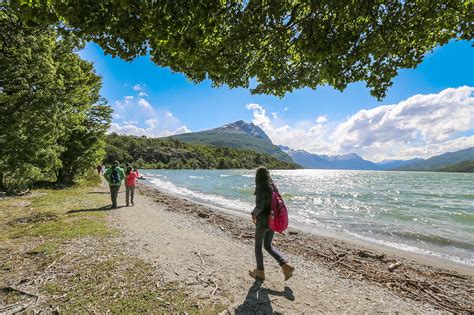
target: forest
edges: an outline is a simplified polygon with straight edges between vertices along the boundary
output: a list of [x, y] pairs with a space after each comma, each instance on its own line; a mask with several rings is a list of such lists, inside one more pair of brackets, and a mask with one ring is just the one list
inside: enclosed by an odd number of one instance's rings
[[23, 191], [33, 185], [44, 184], [53, 184], [68, 185], [78, 180], [104, 157], [105, 135], [110, 123], [112, 110], [100, 94], [102, 78], [95, 73], [92, 63], [82, 60], [76, 52], [84, 47], [85, 42], [69, 32], [62, 31], [52, 26], [46, 26], [41, 28], [31, 27], [17, 18], [10, 10], [4, 9], [0, 11], [0, 33], [3, 39], [0, 43], [0, 71], [1, 75], [0, 90], [0, 191], [15, 192]]
[[291, 169], [300, 168], [296, 164], [279, 160], [276, 158], [266, 154], [262, 154], [251, 150], [241, 150], [224, 147], [219, 147], [208, 145], [185, 143], [172, 138], [152, 138], [113, 134], [107, 135], [106, 155], [105, 162], [109, 164], [116, 160], [122, 163], [127, 162], [132, 163], [136, 168], [199, 169], [251, 169], [263, 165], [269, 168], [276, 169]]

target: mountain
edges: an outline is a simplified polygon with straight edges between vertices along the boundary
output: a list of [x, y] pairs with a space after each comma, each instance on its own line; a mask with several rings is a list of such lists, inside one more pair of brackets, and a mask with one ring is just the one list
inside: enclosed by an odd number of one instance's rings
[[413, 158], [415, 159], [405, 160], [386, 160], [379, 162], [376, 163], [380, 170], [389, 170], [398, 168], [410, 163], [419, 162], [424, 160], [425, 159], [417, 158]]
[[340, 155], [325, 157], [333, 163], [336, 169], [342, 169], [363, 170], [379, 170], [378, 166], [374, 163], [370, 161], [364, 159], [355, 153]]
[[210, 129], [216, 132], [230, 133], [235, 134], [249, 135], [266, 141], [271, 142], [271, 139], [267, 135], [261, 128], [256, 125], [252, 123], [247, 123], [242, 120], [240, 120], [233, 123], [230, 123], [214, 129]]
[[439, 169], [439, 171], [446, 172], [465, 172], [474, 173], [474, 160], [469, 160], [463, 162], [452, 164], [443, 168]]
[[233, 148], [251, 150], [261, 153], [271, 155], [282, 161], [289, 162], [293, 162], [290, 156], [281, 150], [278, 146], [274, 145], [270, 139], [261, 128], [252, 123], [247, 123], [241, 120], [236, 122], [227, 124], [221, 127], [203, 131], [183, 134], [172, 136], [172, 138], [185, 142]]
[[262, 165], [272, 169], [294, 169], [300, 167], [292, 162], [291, 163], [279, 160], [275, 157], [250, 150], [241, 150], [229, 148], [225, 148], [208, 145], [187, 143], [174, 139], [156, 138], [150, 138], [127, 135], [120, 135], [114, 133], [107, 135], [106, 142], [106, 155], [105, 162], [110, 163], [116, 160], [132, 163], [135, 167], [142, 168], [173, 169], [252, 169]]
[[308, 169], [340, 169], [363, 170], [378, 170], [379, 168], [375, 163], [365, 160], [356, 154], [334, 155], [336, 156], [321, 155], [313, 154], [303, 150], [293, 150], [284, 146], [279, 147], [286, 152], [293, 160], [296, 163]]
[[440, 155], [434, 156], [425, 160], [420, 160], [411, 162], [399, 167], [395, 169], [397, 170], [423, 171], [437, 171], [450, 166], [456, 164], [467, 161], [474, 160], [474, 147], [469, 148], [453, 152], [448, 152]]
[[335, 167], [332, 163], [318, 155], [309, 153], [309, 152], [302, 150], [292, 150], [287, 147], [280, 146], [284, 151], [286, 153], [292, 158], [294, 162], [300, 165], [304, 168], [311, 169], [331, 169]]

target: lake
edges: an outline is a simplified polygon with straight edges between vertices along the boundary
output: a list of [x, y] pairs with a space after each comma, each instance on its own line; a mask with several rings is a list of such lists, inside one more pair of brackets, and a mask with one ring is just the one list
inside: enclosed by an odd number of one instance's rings
[[[323, 230], [331, 231], [345, 236], [417, 253], [436, 256], [474, 267], [474, 174], [454, 173], [361, 171], [333, 170], [272, 170], [271, 175], [283, 196], [289, 210], [290, 224], [301, 224], [317, 232]], [[250, 213], [254, 206], [254, 170], [142, 170], [146, 183], [167, 192], [193, 200], [244, 213]]]

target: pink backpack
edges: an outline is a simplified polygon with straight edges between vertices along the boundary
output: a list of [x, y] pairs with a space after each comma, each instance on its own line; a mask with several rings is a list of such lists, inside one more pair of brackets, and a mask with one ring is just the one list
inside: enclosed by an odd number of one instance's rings
[[268, 225], [271, 230], [281, 233], [287, 229], [288, 225], [288, 211], [286, 206], [280, 194], [274, 185], [273, 188], [270, 210], [270, 214], [268, 218]]

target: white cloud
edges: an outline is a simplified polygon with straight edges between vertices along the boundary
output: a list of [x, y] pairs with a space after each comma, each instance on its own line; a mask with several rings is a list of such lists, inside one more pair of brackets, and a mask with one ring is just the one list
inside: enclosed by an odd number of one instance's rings
[[368, 110], [361, 110], [339, 125], [333, 134], [332, 138], [339, 151], [352, 151], [357, 150], [362, 154], [374, 155], [376, 151], [382, 150], [386, 155], [404, 155], [417, 147], [425, 151], [422, 156], [431, 155], [439, 150], [435, 149], [459, 136], [464, 132], [474, 129], [474, 99], [472, 95], [474, 88], [465, 86], [463, 87], [446, 89], [436, 94], [416, 95], [394, 105], [381, 106]]
[[190, 128], [189, 130], [184, 124], [183, 126], [179, 127], [173, 131], [165, 130], [160, 133], [160, 137], [165, 137], [180, 134], [187, 133], [191, 132]]
[[263, 107], [261, 105], [254, 103], [250, 103], [246, 106], [247, 110], [263, 110]]
[[147, 133], [146, 129], [138, 127], [138, 126], [128, 124], [120, 125], [116, 123], [112, 123], [109, 130], [110, 133], [115, 133], [113, 132], [120, 134], [132, 135], [139, 136], [146, 135]]
[[321, 115], [317, 117], [316, 122], [319, 123], [324, 123], [328, 121], [326, 120], [328, 120], [326, 115]]
[[144, 92], [141, 92], [137, 95], [140, 97], [148, 97], [149, 95], [148, 94]]
[[422, 157], [427, 157], [445, 152], [458, 150], [474, 145], [474, 136], [465, 136], [474, 129], [474, 87], [463, 87], [446, 89], [436, 94], [416, 95], [397, 104], [380, 106], [372, 109], [361, 110], [342, 122], [326, 124], [328, 118], [324, 115], [318, 116], [315, 122], [307, 121], [300, 121], [291, 126], [277, 116], [272, 115], [272, 119], [266, 115], [265, 108], [258, 104], [248, 104], [246, 108], [253, 111], [253, 123], [259, 126], [267, 133], [274, 143], [286, 145], [296, 149], [301, 149], [320, 154], [340, 154], [354, 152], [366, 158], [374, 160]]
[[247, 110], [253, 110], [253, 114], [254, 120], [253, 118], [253, 123], [259, 126], [263, 129], [269, 129], [270, 127], [270, 118], [266, 115], [266, 111], [263, 107], [258, 104], [252, 103], [251, 103], [246, 106]]
[[285, 106], [284, 111], [288, 111], [288, 107], [286, 107]]
[[152, 108], [149, 102], [142, 98], [140, 98], [138, 102], [138, 105], [146, 109], [152, 109]]
[[134, 91], [141, 91], [142, 89], [141, 85], [139, 84], [134, 85], [132, 88]]
[[113, 117], [113, 122], [108, 132], [115, 132], [121, 134], [126, 134], [140, 136], [145, 135], [151, 137], [159, 137], [190, 132], [186, 125], [169, 110], [160, 109], [159, 107], [153, 106], [145, 99], [132, 96], [126, 96], [121, 100], [114, 102], [112, 106], [114, 110]]
[[146, 121], [145, 119], [145, 124], [151, 128], [154, 128], [158, 126], [159, 124], [159, 123], [158, 119], [147, 119]]
[[251, 103], [246, 106], [247, 109], [253, 111], [253, 118], [252, 122], [262, 128], [272, 140], [276, 144], [286, 145], [296, 149], [304, 149], [313, 152], [321, 152], [328, 153], [328, 149], [327, 145], [323, 139], [326, 133], [327, 128], [320, 124], [315, 125], [309, 121], [301, 121], [292, 126], [289, 125], [277, 115], [272, 115], [272, 119], [266, 115], [266, 111], [260, 104]]

